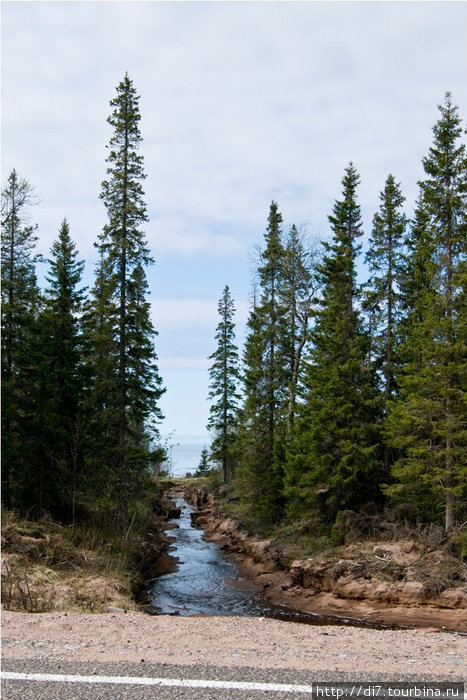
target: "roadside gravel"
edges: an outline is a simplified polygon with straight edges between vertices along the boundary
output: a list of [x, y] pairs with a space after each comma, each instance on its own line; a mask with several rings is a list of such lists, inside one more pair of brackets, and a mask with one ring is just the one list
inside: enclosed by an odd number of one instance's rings
[[432, 629], [396, 630], [379, 630], [338, 626], [316, 626], [292, 623], [263, 618], [149, 616], [138, 612], [98, 614], [55, 613], [29, 614], [2, 611], [2, 659], [115, 663], [122, 662], [193, 666], [244, 667], [287, 669], [301, 671], [346, 672], [355, 674], [392, 675], [395, 679], [405, 673], [431, 678], [445, 678], [467, 680], [467, 637]]

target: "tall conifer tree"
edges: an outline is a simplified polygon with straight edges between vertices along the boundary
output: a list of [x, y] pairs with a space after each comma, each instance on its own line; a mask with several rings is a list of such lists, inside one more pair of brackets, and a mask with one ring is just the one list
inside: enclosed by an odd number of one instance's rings
[[287, 331], [282, 340], [289, 345], [284, 350], [288, 356], [289, 368], [289, 380], [287, 404], [287, 441], [291, 440], [296, 410], [297, 394], [304, 364], [303, 358], [309, 336], [309, 328], [317, 298], [319, 286], [316, 274], [316, 269], [318, 252], [315, 245], [308, 241], [294, 224], [287, 235], [284, 248], [284, 260], [282, 268], [282, 281], [280, 292], [283, 305], [286, 310]]
[[364, 332], [358, 308], [359, 290], [356, 284], [356, 260], [360, 247], [357, 241], [362, 234], [361, 213], [357, 201], [358, 173], [351, 163], [347, 168], [343, 180], [343, 198], [335, 203], [333, 213], [329, 218], [334, 235], [331, 243], [324, 243], [325, 255], [318, 271], [322, 286], [322, 298], [312, 333], [312, 346], [306, 380], [307, 395], [297, 427], [296, 438], [290, 452], [286, 469], [285, 492], [289, 499], [289, 511], [291, 515], [320, 512], [323, 517], [332, 521], [341, 508], [354, 508], [378, 496], [377, 486], [380, 473], [375, 455], [377, 444], [377, 434], [374, 427], [378, 420], [376, 393], [367, 360], [368, 338]]
[[373, 219], [373, 228], [365, 258], [369, 268], [370, 274], [365, 295], [365, 306], [371, 310], [374, 323], [372, 345], [376, 367], [382, 374], [385, 403], [394, 395], [396, 388], [395, 356], [396, 352], [396, 330], [400, 317], [400, 294], [399, 290], [403, 240], [406, 224], [406, 217], [402, 210], [402, 206], [405, 200], [401, 192], [400, 185], [395, 180], [394, 176], [390, 174], [380, 195], [381, 206]]
[[120, 518], [124, 524], [127, 518], [129, 500], [140, 488], [149, 465], [151, 439], [157, 438], [157, 429], [149, 430], [151, 420], [160, 418], [157, 402], [162, 393], [153, 344], [155, 332], [150, 319], [146, 280], [144, 268], [151, 260], [142, 227], [148, 221], [142, 185], [145, 176], [142, 157], [138, 152], [141, 141], [139, 99], [131, 80], [127, 74], [117, 88], [117, 95], [110, 103], [113, 110], [108, 120], [114, 131], [109, 144], [107, 179], [102, 184], [101, 197], [107, 210], [108, 220], [97, 245], [100, 257], [92, 307], [95, 366], [95, 399], [101, 410], [97, 427], [98, 452], [94, 461], [106, 463], [109, 473], [111, 492], [116, 499]]
[[78, 260], [78, 252], [71, 237], [67, 221], [63, 219], [58, 236], [51, 249], [50, 269], [47, 278], [49, 285], [44, 297], [44, 308], [38, 319], [35, 359], [38, 400], [35, 415], [36, 448], [33, 459], [38, 464], [35, 473], [38, 483], [39, 511], [45, 511], [60, 518], [74, 522], [77, 493], [84, 460], [83, 448], [84, 436], [82, 409], [83, 386], [85, 382], [82, 349], [82, 340], [79, 316], [83, 305], [84, 291], [78, 287], [85, 264]]
[[436, 246], [428, 209], [422, 189], [420, 188], [414, 214], [407, 231], [404, 242], [404, 247], [399, 274], [401, 317], [398, 329], [400, 344], [399, 350], [400, 362], [404, 363], [414, 359], [414, 348], [410, 349], [410, 342], [406, 342], [419, 324], [423, 322], [429, 309], [435, 301], [436, 292], [435, 278], [436, 274], [435, 257], [435, 250]]
[[226, 286], [218, 305], [220, 320], [216, 332], [218, 346], [216, 351], [208, 357], [214, 361], [210, 370], [210, 389], [209, 398], [216, 400], [210, 407], [210, 415], [207, 428], [214, 433], [214, 438], [211, 448], [211, 459], [222, 464], [222, 473], [224, 482], [230, 481], [233, 473], [233, 446], [236, 440], [237, 420], [238, 407], [240, 396], [238, 389], [240, 377], [238, 349], [235, 343], [235, 325], [233, 320], [235, 311], [235, 307], [228, 286]]
[[285, 419], [290, 373], [287, 334], [287, 315], [281, 294], [283, 279], [284, 249], [282, 239], [282, 218], [276, 202], [271, 203], [265, 239], [265, 246], [258, 271], [260, 297], [251, 312], [248, 323], [249, 333], [245, 346], [244, 363], [245, 402], [242, 414], [243, 432], [241, 462], [236, 475], [237, 489], [250, 512], [254, 514], [258, 524], [268, 526], [280, 518], [283, 508], [282, 498], [283, 460], [285, 445]]
[[40, 295], [36, 276], [35, 263], [40, 259], [35, 250], [37, 239], [36, 226], [29, 223], [29, 210], [37, 201], [33, 187], [14, 170], [10, 174], [2, 194], [1, 210], [2, 216], [1, 264], [2, 270], [2, 308], [1, 313], [2, 343], [2, 501], [7, 506], [26, 510], [31, 504], [27, 501], [29, 497], [28, 481], [31, 475], [31, 463], [27, 454], [34, 455], [34, 450], [31, 441], [35, 399], [33, 395], [32, 359], [35, 348], [35, 339], [37, 315], [40, 308]]
[[[417, 308], [408, 330], [403, 349], [406, 362], [401, 379], [401, 400], [395, 403], [388, 419], [388, 432], [393, 444], [404, 452], [392, 470], [397, 482], [387, 490], [398, 499], [419, 494], [421, 485], [429, 496], [429, 509], [435, 517], [443, 508], [445, 528], [449, 531], [466, 510], [467, 454], [466, 396], [467, 372], [467, 349], [465, 333], [465, 263], [467, 255], [467, 169], [466, 146], [460, 142], [462, 127], [458, 111], [447, 92], [444, 104], [439, 107], [441, 115], [433, 129], [434, 139], [428, 155], [423, 161], [426, 178], [420, 183], [424, 210], [419, 209], [412, 236], [412, 258], [408, 262], [413, 270], [419, 270], [429, 286], [416, 291]], [[415, 499], [415, 503], [426, 517], [428, 503]]]
[[[366, 285], [364, 304], [371, 318], [371, 357], [382, 383], [383, 399], [383, 413], [387, 414], [388, 402], [395, 396], [397, 385], [397, 354], [398, 342], [397, 331], [400, 320], [400, 291], [404, 233], [406, 226], [406, 218], [402, 208], [404, 200], [400, 187], [391, 173], [386, 180], [384, 189], [380, 196], [381, 205], [373, 220], [373, 229], [369, 241], [368, 251], [365, 258], [369, 267], [370, 277]], [[391, 448], [385, 443], [383, 447], [385, 468], [388, 475], [393, 458]]]

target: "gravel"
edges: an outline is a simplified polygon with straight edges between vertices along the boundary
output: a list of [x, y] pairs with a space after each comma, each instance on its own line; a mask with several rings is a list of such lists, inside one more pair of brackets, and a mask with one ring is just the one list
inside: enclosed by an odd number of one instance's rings
[[28, 659], [38, 662], [125, 663], [138, 664], [139, 672], [150, 664], [203, 668], [209, 667], [270, 669], [370, 676], [376, 679], [386, 676], [396, 680], [406, 675], [437, 679], [467, 680], [467, 636], [432, 629], [394, 630], [380, 630], [338, 626], [314, 626], [263, 618], [227, 617], [199, 617], [151, 616], [135, 612], [98, 614], [56, 613], [30, 614], [2, 611], [2, 655], [4, 661]]

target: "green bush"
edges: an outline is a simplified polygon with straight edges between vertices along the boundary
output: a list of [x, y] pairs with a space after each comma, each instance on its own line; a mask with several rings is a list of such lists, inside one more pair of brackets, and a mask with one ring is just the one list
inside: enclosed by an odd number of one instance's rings
[[457, 533], [452, 536], [451, 541], [454, 550], [457, 556], [459, 556], [463, 561], [467, 561], [467, 531]]

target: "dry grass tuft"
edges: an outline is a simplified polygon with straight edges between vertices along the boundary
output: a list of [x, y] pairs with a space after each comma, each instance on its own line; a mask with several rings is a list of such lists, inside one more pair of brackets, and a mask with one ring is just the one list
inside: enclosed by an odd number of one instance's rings
[[92, 527], [65, 527], [46, 519], [36, 522], [18, 518], [14, 513], [7, 511], [2, 513], [2, 565], [1, 588], [3, 608], [7, 610], [37, 613], [58, 610], [85, 612], [105, 612], [110, 607], [137, 609], [132, 597], [132, 589], [137, 573], [131, 574], [130, 554], [125, 555], [116, 541], [106, 540], [102, 533]]

